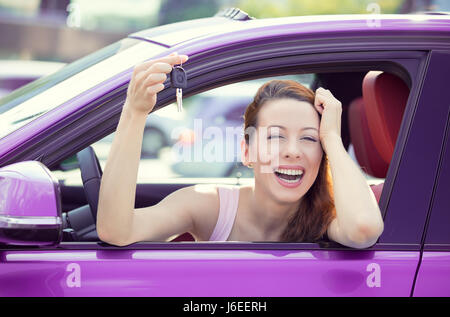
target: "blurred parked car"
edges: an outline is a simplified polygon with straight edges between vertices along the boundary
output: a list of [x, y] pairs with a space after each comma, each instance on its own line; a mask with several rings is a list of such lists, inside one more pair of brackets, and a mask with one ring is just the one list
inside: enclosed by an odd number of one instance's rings
[[[177, 128], [184, 127], [188, 113], [186, 112], [179, 112], [174, 104], [163, 108], [149, 114], [146, 121], [143, 138], [141, 153], [141, 158], [148, 159], [157, 159], [161, 150], [166, 147], [171, 147], [177, 140], [178, 134], [174, 134]], [[109, 153], [109, 149], [112, 143], [115, 134], [111, 134], [95, 143], [95, 149], [100, 160], [106, 160]]]
[[254, 92], [259, 88], [256, 84], [237, 83], [228, 86], [224, 89], [215, 89], [197, 96], [192, 102], [196, 104], [190, 115], [190, 126], [181, 133], [178, 142], [173, 146], [174, 160], [171, 168], [178, 174], [188, 177], [222, 177], [231, 175], [233, 166], [240, 161], [240, 140], [243, 133], [243, 117], [246, 106], [252, 101]]
[[0, 98], [21, 87], [39, 78], [53, 73], [59, 70], [66, 65], [65, 63], [38, 61], [16, 60], [0, 60]]

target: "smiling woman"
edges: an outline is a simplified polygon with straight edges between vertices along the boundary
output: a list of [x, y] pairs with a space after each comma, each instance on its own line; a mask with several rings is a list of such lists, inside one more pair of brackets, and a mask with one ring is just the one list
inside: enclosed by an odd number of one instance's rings
[[[294, 81], [277, 81], [273, 80], [263, 85], [258, 91], [253, 101], [247, 108], [244, 116], [245, 120], [245, 131], [258, 132], [251, 135], [245, 134], [245, 147], [243, 160], [244, 164], [254, 166], [255, 180], [254, 197], [258, 203], [252, 209], [259, 214], [254, 220], [258, 219], [262, 226], [275, 228], [274, 224], [278, 223], [278, 235], [282, 241], [315, 241], [324, 236], [328, 226], [334, 216], [334, 206], [332, 196], [332, 187], [327, 159], [323, 152], [319, 139], [320, 115], [313, 106], [315, 97], [313, 91]], [[264, 145], [264, 135], [267, 135], [267, 150], [263, 149]], [[257, 153], [257, 160], [250, 152]], [[259, 143], [255, 138], [259, 138]], [[254, 148], [259, 145], [258, 149]]]
[[[136, 184], [135, 183], [142, 139], [142, 131], [147, 115], [155, 104], [157, 94], [163, 87], [162, 83], [175, 64], [186, 61], [187, 57], [173, 54], [157, 61], [152, 61], [136, 66], [128, 91], [127, 97], [101, 182], [98, 210], [97, 231], [101, 240], [119, 246], [141, 241], [168, 241], [185, 232], [189, 232], [197, 241], [262, 241], [285, 242], [316, 242], [327, 237], [344, 245], [360, 248], [372, 245], [381, 234], [383, 225], [379, 208], [363, 175], [347, 153], [340, 138], [341, 103], [328, 91], [319, 87], [315, 92], [297, 82], [289, 80], [272, 80], [261, 86], [244, 113], [245, 138], [241, 141], [241, 154], [243, 164], [254, 169], [254, 184], [236, 187], [213, 184], [187, 186], [174, 191], [154, 206], [133, 209]], [[333, 195], [337, 193], [332, 189], [338, 183], [340, 187], [338, 205], [334, 204]], [[133, 190], [116, 190], [120, 182], [122, 188], [133, 188]], [[341, 202], [350, 201], [353, 206]], [[329, 157], [333, 164], [328, 164]], [[351, 180], [343, 181], [348, 176]]]

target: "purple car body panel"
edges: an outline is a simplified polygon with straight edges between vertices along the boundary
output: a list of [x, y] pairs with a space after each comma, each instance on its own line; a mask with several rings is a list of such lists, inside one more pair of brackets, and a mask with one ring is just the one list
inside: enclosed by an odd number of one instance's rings
[[419, 258], [419, 252], [383, 251], [298, 251], [272, 250], [268, 251], [256, 250], [196, 250], [183, 251], [159, 250], [107, 250], [93, 251], [61, 251], [35, 252], [7, 251], [2, 252], [0, 268], [0, 285], [9, 285], [1, 290], [0, 296], [204, 296], [241, 296], [246, 297], [265, 296], [409, 296], [415, 271]]
[[419, 297], [430, 296], [435, 296], [439, 297], [444, 296], [449, 296], [450, 292], [450, 252], [437, 252], [427, 251], [423, 253], [422, 260], [414, 289], [414, 296]]
[[437, 184], [431, 210], [431, 214], [429, 218], [429, 222], [425, 240], [424, 250], [446, 251], [450, 251], [450, 212], [450, 197], [449, 193], [450, 183], [450, 111], [448, 113], [446, 135], [442, 151], [442, 158], [440, 161], [439, 175], [437, 180]]
[[[194, 248], [180, 250], [165, 248], [159, 250], [129, 247], [111, 249], [98, 245], [95, 250], [85, 250], [82, 244], [77, 250], [66, 250], [63, 242], [58, 248], [41, 250], [0, 250], [0, 285], [7, 285], [0, 289], [0, 296], [405, 296], [427, 294], [450, 295], [449, 287], [442, 285], [434, 290], [429, 289], [443, 274], [448, 274], [450, 259], [447, 252], [435, 253], [421, 251], [421, 240], [437, 174], [448, 111], [440, 99], [447, 91], [443, 88], [446, 69], [439, 69], [439, 65], [447, 65], [449, 44], [438, 38], [450, 38], [450, 19], [431, 16], [379, 16], [380, 20], [375, 20], [373, 15], [364, 16], [292, 18], [251, 21], [231, 21], [221, 18], [186, 22], [136, 33], [130, 36], [161, 45], [168, 50], [149, 58], [165, 55], [174, 50], [192, 57], [186, 66], [190, 78], [195, 78], [201, 70], [189, 72], [189, 64], [201, 63], [208, 70], [208, 57], [226, 53], [237, 48], [265, 46], [278, 41], [299, 42], [296, 54], [309, 54], [354, 52], [352, 57], [369, 50], [391, 50], [393, 59], [401, 51], [421, 51], [438, 50], [423, 58], [413, 77], [411, 101], [402, 124], [411, 129], [402, 129], [397, 142], [406, 149], [396, 147], [385, 185], [383, 207], [390, 208], [385, 217], [385, 231], [379, 241], [394, 244], [391, 251], [380, 250], [383, 246], [376, 246], [368, 250], [278, 250], [275, 243], [272, 250], [253, 250], [251, 244], [246, 250], [200, 250]], [[86, 105], [124, 85], [130, 80], [131, 68], [69, 101], [0, 140], [0, 159], [35, 137], [45, 136], [58, 128], [58, 123], [76, 113], [81, 115], [94, 109], [97, 105]], [[261, 61], [273, 55], [281, 56], [295, 53], [280, 45], [260, 56]], [[380, 47], [377, 38], [382, 38], [386, 46]], [[408, 175], [415, 175], [418, 182], [414, 184]], [[255, 57], [250, 55], [241, 62], [248, 62]], [[413, 57], [404, 64], [416, 62]], [[445, 278], [438, 283], [448, 283]]]
[[442, 158], [440, 168], [440, 172], [438, 180], [425, 240], [424, 249], [420, 265], [414, 290], [414, 296], [449, 296], [450, 292], [450, 212], [450, 197], [449, 193], [450, 183], [450, 112], [447, 119], [447, 124], [446, 139], [442, 151]]

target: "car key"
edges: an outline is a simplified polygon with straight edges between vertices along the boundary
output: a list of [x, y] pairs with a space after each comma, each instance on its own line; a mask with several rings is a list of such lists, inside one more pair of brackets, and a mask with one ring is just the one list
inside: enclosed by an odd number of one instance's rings
[[178, 109], [178, 113], [182, 111], [182, 89], [187, 87], [187, 80], [185, 70], [181, 67], [183, 66], [175, 66], [177, 67], [173, 67], [171, 74], [171, 86], [176, 89], [176, 96]]

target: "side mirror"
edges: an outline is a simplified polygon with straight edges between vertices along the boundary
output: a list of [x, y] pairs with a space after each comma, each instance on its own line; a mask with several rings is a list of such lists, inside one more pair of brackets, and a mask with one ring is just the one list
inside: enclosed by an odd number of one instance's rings
[[46, 166], [37, 161], [24, 161], [0, 168], [0, 244], [38, 246], [59, 244], [62, 238], [61, 198], [58, 180], [54, 177]]

